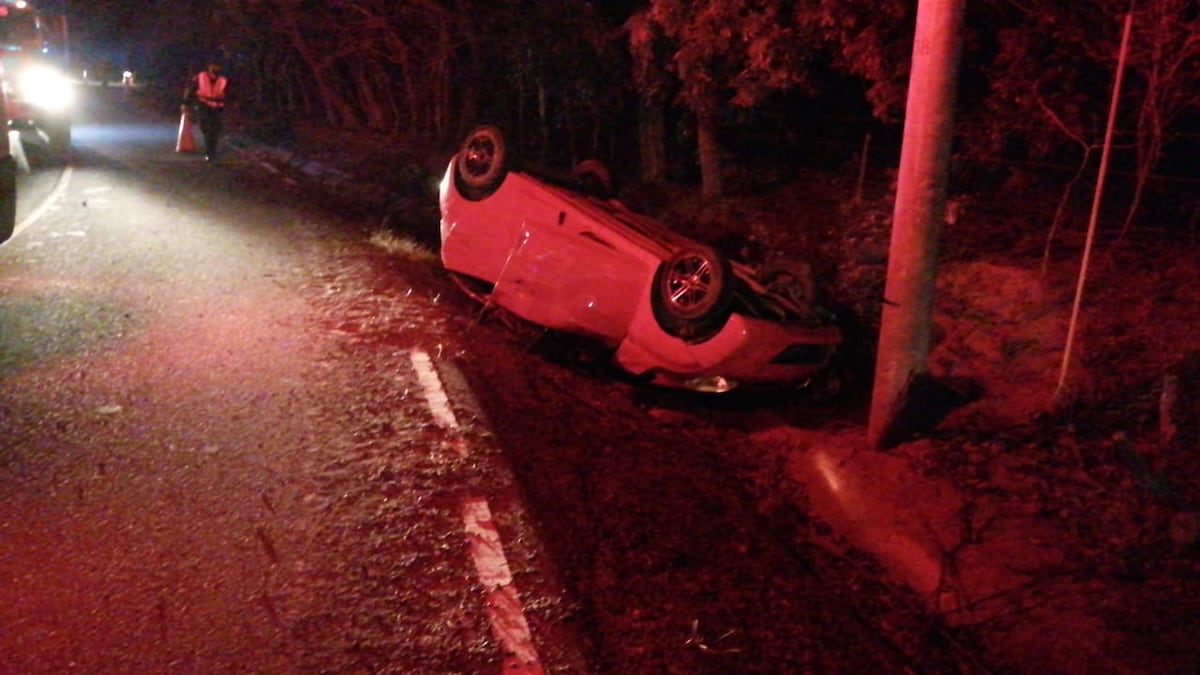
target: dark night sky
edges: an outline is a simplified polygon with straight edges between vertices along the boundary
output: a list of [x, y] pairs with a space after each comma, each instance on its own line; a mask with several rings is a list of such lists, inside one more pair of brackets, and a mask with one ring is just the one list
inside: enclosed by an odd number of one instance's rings
[[160, 0], [87, 0], [33, 0], [37, 7], [47, 12], [66, 13], [69, 22], [72, 48], [79, 57], [102, 53], [119, 60], [127, 48], [130, 35], [146, 25], [145, 18], [148, 12], [160, 13], [169, 10], [172, 2]]
[[135, 20], [138, 14], [159, 13], [168, 10], [173, 3], [160, 0], [152, 0], [148, 2], [133, 0], [38, 0], [38, 6], [53, 11], [61, 11], [65, 8], [73, 24], [80, 30], [84, 29], [111, 37], [116, 37]]

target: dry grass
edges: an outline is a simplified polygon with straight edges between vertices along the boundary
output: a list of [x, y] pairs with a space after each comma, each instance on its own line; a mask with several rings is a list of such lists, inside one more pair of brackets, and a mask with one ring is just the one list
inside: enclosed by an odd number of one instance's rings
[[380, 248], [392, 254], [411, 260], [428, 263], [439, 261], [437, 254], [427, 246], [409, 237], [400, 235], [395, 232], [387, 230], [377, 230], [371, 236], [369, 240], [371, 244]]

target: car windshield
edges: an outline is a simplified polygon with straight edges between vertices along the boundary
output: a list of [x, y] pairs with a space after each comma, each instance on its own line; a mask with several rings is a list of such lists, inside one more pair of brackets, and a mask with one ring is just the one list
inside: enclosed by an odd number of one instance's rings
[[6, 50], [19, 50], [25, 48], [31, 48], [36, 49], [40, 47], [40, 34], [36, 15], [28, 11], [22, 11], [6, 5], [0, 5], [0, 45]]

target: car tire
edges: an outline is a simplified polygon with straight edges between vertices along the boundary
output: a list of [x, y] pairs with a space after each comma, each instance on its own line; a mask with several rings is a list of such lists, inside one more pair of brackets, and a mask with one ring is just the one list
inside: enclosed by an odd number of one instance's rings
[[0, 160], [0, 243], [7, 241], [15, 233], [16, 217], [17, 185], [17, 163], [12, 154], [6, 154]]
[[611, 174], [606, 165], [598, 160], [590, 159], [577, 163], [572, 172], [573, 180], [581, 192], [600, 199], [611, 199], [614, 195]]
[[508, 168], [508, 159], [504, 137], [500, 130], [493, 126], [480, 126], [470, 133], [464, 141], [455, 159], [455, 175], [459, 192], [466, 198], [473, 201], [484, 199], [497, 190], [505, 178]]
[[731, 276], [732, 272], [729, 260], [708, 246], [695, 245], [680, 250], [659, 265], [654, 277], [651, 293], [652, 311], [657, 322], [664, 332], [690, 342], [701, 342], [711, 337], [724, 326], [729, 317], [732, 294]]
[[795, 260], [776, 262], [766, 265], [758, 276], [761, 283], [773, 292], [783, 296], [800, 306], [810, 306], [816, 303], [816, 286], [811, 265], [804, 261]]

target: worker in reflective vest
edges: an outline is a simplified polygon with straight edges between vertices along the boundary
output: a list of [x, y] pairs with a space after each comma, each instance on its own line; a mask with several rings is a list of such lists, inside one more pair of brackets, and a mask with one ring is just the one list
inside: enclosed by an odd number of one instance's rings
[[185, 93], [185, 104], [195, 105], [198, 124], [205, 139], [205, 160], [210, 161], [216, 158], [219, 139], [223, 128], [223, 114], [226, 98], [227, 78], [221, 74], [221, 64], [214, 59], [208, 65], [206, 69], [198, 74], [190, 81]]

